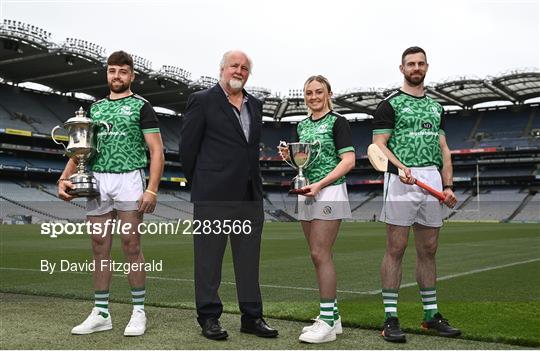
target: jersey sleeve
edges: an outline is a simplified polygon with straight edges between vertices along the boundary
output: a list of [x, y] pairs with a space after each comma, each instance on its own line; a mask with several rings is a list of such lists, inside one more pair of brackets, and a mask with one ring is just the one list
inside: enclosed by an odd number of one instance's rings
[[158, 119], [150, 103], [145, 102], [140, 112], [140, 128], [144, 134], [153, 133], [160, 133], [159, 124]]
[[374, 117], [372, 122], [373, 130], [373, 135], [380, 134], [390, 134], [394, 128], [395, 122], [395, 114], [394, 110], [390, 104], [387, 100], [382, 100], [379, 104], [375, 112]]
[[440, 118], [439, 135], [446, 135], [445, 127], [445, 123], [446, 117], [445, 118], [444, 107], [441, 112]]
[[352, 135], [350, 127], [348, 122], [345, 117], [338, 117], [334, 123], [333, 128], [333, 134], [334, 144], [337, 151], [338, 155], [348, 152], [355, 152], [354, 147], [352, 141]]

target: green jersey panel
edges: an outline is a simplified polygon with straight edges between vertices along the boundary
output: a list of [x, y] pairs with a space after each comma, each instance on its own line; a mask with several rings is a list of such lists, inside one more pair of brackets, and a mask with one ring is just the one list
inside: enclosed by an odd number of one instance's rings
[[98, 128], [97, 139], [98, 152], [91, 161], [91, 170], [97, 172], [122, 173], [146, 167], [148, 162], [146, 153], [147, 147], [144, 137], [144, 133], [159, 133], [159, 129], [157, 117], [151, 105], [144, 99], [136, 94], [114, 100], [107, 98], [95, 102], [90, 109], [90, 117], [96, 121], [103, 121], [109, 124], [110, 128], [108, 133], [102, 125]]
[[[321, 144], [321, 149], [318, 158], [305, 169], [305, 174], [311, 184], [321, 180], [336, 167], [341, 160], [339, 156], [346, 152], [354, 152], [350, 128], [346, 118], [332, 111], [331, 111], [323, 117], [317, 120], [312, 120], [311, 116], [298, 123], [296, 130], [296, 141], [313, 143], [318, 140]], [[344, 176], [334, 182], [332, 185], [338, 185], [345, 182]]]
[[382, 101], [377, 108], [373, 121], [373, 134], [390, 134], [387, 146], [398, 159], [407, 167], [414, 167], [433, 166], [442, 167], [442, 153], [440, 147], [440, 135], [444, 135], [443, 107], [436, 101], [427, 96], [417, 97], [407, 94], [399, 90]]

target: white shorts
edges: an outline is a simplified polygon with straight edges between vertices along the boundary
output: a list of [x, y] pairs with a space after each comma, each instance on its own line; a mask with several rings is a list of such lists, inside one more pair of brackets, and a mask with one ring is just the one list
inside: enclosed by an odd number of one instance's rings
[[[443, 205], [439, 203], [439, 200], [431, 195], [426, 191], [416, 185], [411, 185], [402, 183], [397, 175], [385, 173], [384, 188], [384, 200], [380, 220], [389, 224], [403, 226], [410, 226], [415, 223], [430, 227], [442, 227]], [[434, 165], [427, 167], [411, 167], [411, 172], [414, 177], [437, 190], [442, 191], [442, 182], [440, 174], [438, 170]]]
[[324, 188], [314, 197], [306, 197], [302, 195], [298, 195], [298, 220], [306, 221], [310, 221], [314, 219], [329, 220], [333, 220], [351, 218], [351, 211], [347, 191], [346, 184], [343, 183], [339, 185], [331, 185]]
[[106, 173], [94, 172], [93, 174], [97, 181], [98, 188], [100, 192], [100, 196], [93, 198], [88, 198], [86, 207], [88, 216], [99, 216], [110, 212], [114, 209], [122, 211], [133, 211], [138, 209], [138, 201], [146, 188], [144, 172], [142, 169], [132, 171], [123, 173]]

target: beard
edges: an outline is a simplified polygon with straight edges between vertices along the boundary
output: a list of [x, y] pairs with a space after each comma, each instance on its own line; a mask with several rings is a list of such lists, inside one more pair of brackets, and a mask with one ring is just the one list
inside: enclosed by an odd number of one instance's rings
[[[130, 88], [130, 84], [128, 83], [123, 83], [120, 81], [113, 81], [115, 82], [111, 82], [108, 84], [111, 91], [117, 94], [118, 94], [122, 93], [126, 91]], [[122, 84], [117, 84], [115, 83], [120, 83]]]
[[425, 77], [425, 74], [417, 73], [415, 77], [413, 79], [413, 74], [404, 76], [406, 81], [412, 86], [417, 86], [421, 85], [424, 81]]
[[232, 78], [228, 81], [228, 86], [234, 90], [238, 90], [242, 89], [244, 85], [244, 81], [240, 79]]

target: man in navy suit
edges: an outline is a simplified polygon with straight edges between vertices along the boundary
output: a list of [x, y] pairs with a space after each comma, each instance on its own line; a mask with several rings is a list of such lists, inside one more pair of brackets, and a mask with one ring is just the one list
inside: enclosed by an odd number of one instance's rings
[[216, 340], [228, 338], [228, 333], [220, 326], [219, 319], [223, 309], [218, 293], [221, 278], [222, 261], [228, 238], [230, 237], [238, 298], [241, 314], [241, 332], [254, 334], [261, 337], [277, 337], [278, 331], [268, 326], [262, 317], [262, 302], [259, 284], [259, 263], [262, 228], [264, 219], [262, 182], [259, 165], [259, 147], [262, 123], [262, 103], [243, 89], [251, 73], [252, 62], [244, 52], [230, 51], [224, 54], [220, 66], [220, 80], [216, 85], [206, 90], [191, 94], [183, 118], [180, 148], [180, 156], [184, 172], [191, 187], [191, 200], [194, 204], [194, 228], [199, 224], [201, 234], [194, 234], [195, 290], [198, 321], [205, 337]]

